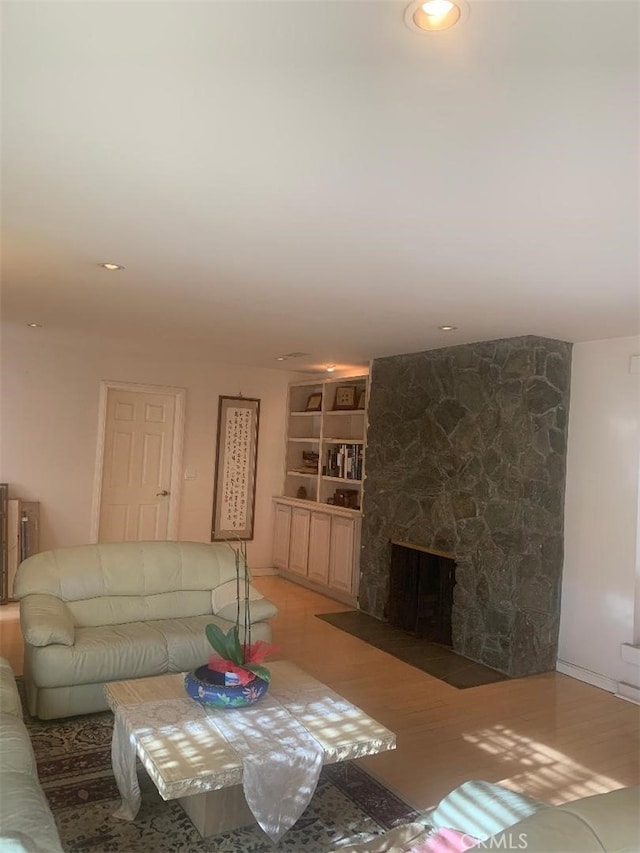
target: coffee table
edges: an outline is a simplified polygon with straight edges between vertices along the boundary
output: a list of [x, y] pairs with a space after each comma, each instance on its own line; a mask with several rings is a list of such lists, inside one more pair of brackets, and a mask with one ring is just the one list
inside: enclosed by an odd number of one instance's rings
[[[216, 719], [222, 728], [231, 715], [242, 715], [244, 709], [208, 709], [186, 696], [182, 673], [108, 683], [104, 689], [107, 702], [116, 716], [113, 757], [135, 746], [135, 752], [164, 800], [178, 799], [200, 834], [204, 837], [256, 822], [243, 794], [243, 758], [216, 724]], [[397, 736], [361, 710], [290, 662], [276, 661], [269, 664], [272, 680], [265, 707], [273, 708], [275, 702], [287, 711], [321, 747], [323, 764], [329, 764], [395, 749]], [[131, 766], [128, 780], [114, 757], [114, 772], [124, 802], [132, 802]], [[232, 723], [237, 726], [242, 717], [234, 716]], [[128, 819], [135, 817], [136, 805]], [[251, 707], [257, 711], [262, 702]]]

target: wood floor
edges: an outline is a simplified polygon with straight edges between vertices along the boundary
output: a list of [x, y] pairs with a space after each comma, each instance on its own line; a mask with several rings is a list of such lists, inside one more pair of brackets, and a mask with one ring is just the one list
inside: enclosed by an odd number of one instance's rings
[[[274, 642], [282, 647], [277, 657], [288, 658], [356, 704], [397, 734], [397, 750], [361, 760], [362, 766], [416, 807], [428, 808], [461, 782], [474, 778], [499, 782], [552, 804], [640, 783], [640, 707], [557, 672], [460, 690], [414, 668], [315, 617], [316, 613], [346, 610], [347, 606], [277, 577], [256, 577], [256, 586], [276, 602], [281, 611], [273, 622]], [[0, 607], [0, 655], [9, 659], [17, 673], [22, 671], [22, 647], [16, 605]]]

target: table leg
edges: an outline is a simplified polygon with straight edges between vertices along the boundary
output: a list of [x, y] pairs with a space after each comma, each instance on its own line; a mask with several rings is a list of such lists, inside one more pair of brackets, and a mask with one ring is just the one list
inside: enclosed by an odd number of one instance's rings
[[241, 784], [179, 799], [180, 804], [202, 837], [206, 837], [257, 823], [246, 802]]

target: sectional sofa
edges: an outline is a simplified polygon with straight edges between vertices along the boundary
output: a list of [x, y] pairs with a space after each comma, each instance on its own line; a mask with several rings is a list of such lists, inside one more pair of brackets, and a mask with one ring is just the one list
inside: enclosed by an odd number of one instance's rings
[[463, 851], [506, 850], [535, 853], [636, 853], [640, 848], [640, 786], [631, 787], [586, 797], [558, 806], [552, 806], [486, 781], [472, 780], [463, 784], [444, 797], [435, 809], [426, 812], [414, 822], [396, 827], [368, 842], [344, 847], [331, 853], [459, 853]]
[[[24, 676], [29, 713], [45, 720], [107, 710], [103, 692], [105, 682], [191, 670], [207, 662], [211, 649], [206, 638], [205, 626], [213, 621], [226, 631], [235, 624], [237, 611], [237, 552], [228, 543], [160, 542], [131, 542], [78, 546], [39, 553], [25, 560], [18, 569], [13, 592], [20, 601], [20, 616], [25, 645]], [[277, 607], [250, 585], [251, 641], [272, 639], [268, 620], [277, 615]], [[243, 604], [240, 622], [244, 624]]]
[[8, 662], [0, 658], [0, 850], [4, 853], [63, 853], [55, 822], [38, 779], [33, 751], [27, 730], [22, 720], [21, 704], [12, 670]]

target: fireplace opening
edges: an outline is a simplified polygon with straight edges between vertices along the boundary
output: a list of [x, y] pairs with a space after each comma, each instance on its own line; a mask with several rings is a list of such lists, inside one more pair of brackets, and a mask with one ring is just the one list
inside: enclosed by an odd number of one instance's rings
[[451, 647], [452, 643], [451, 616], [456, 564], [453, 554], [426, 549], [412, 543], [392, 541], [389, 598], [387, 608], [387, 615], [389, 623], [419, 637]]

